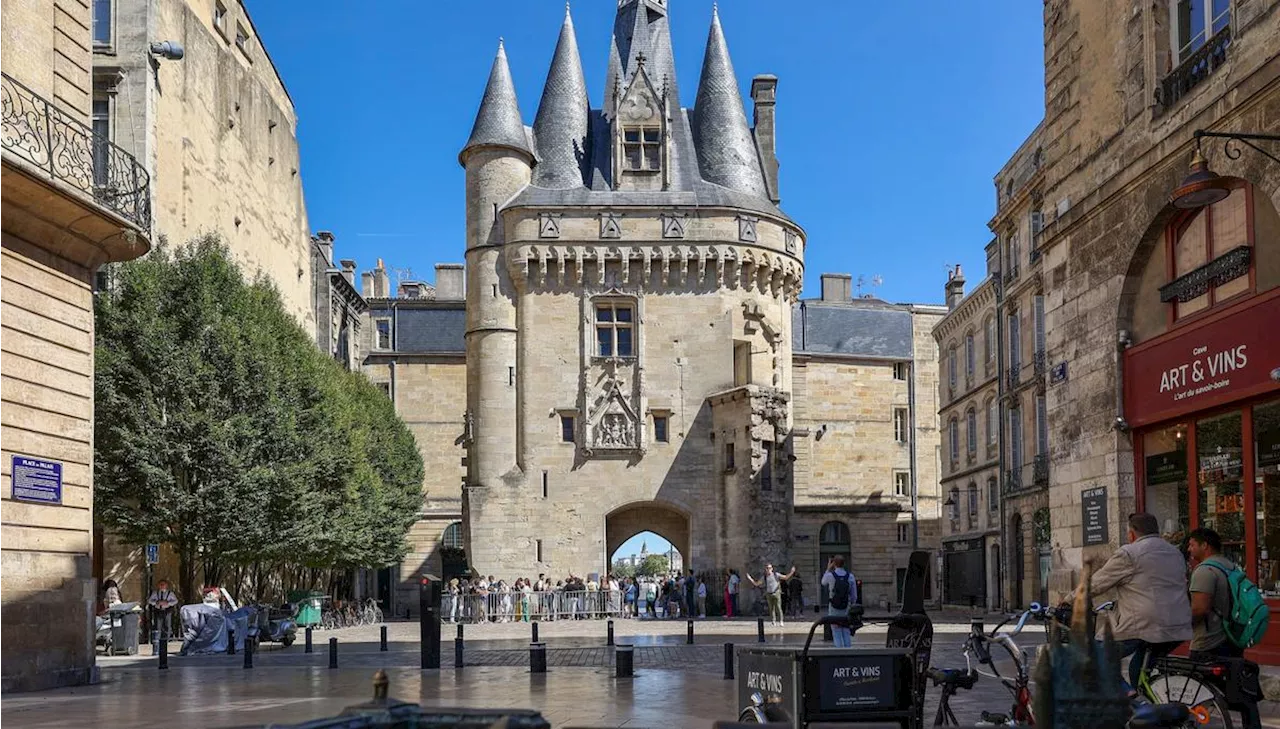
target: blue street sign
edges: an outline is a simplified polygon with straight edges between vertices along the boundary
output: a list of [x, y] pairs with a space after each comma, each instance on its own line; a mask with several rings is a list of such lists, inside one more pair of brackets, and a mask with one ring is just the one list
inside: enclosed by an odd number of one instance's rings
[[158, 556], [159, 544], [147, 544], [145, 548], [146, 550], [146, 564], [151, 565], [158, 564]]
[[47, 504], [62, 504], [62, 467], [61, 463], [15, 455], [12, 458], [11, 475], [12, 499]]

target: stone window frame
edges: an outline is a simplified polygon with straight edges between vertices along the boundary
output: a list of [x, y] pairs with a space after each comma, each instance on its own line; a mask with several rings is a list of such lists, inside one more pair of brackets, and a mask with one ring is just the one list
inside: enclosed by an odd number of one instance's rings
[[[663, 125], [659, 122], [648, 124], [624, 124], [621, 130], [622, 156], [622, 172], [630, 174], [641, 174], [648, 175], [661, 173], [663, 168]], [[630, 155], [633, 151], [638, 153], [639, 166], [633, 166]], [[649, 158], [648, 152], [652, 152], [653, 160]], [[635, 135], [634, 140], [628, 137], [633, 134]]]
[[[671, 442], [671, 420], [672, 410], [668, 408], [650, 408], [650, 415], [652, 438], [653, 442], [658, 443], [667, 444]], [[663, 421], [664, 432], [664, 437], [659, 437], [658, 421]]]
[[1193, 55], [1220, 31], [1230, 26], [1232, 14], [1231, 0], [1223, 0], [1225, 7], [1221, 12], [1215, 13], [1216, 0], [1203, 0], [1203, 27], [1199, 35], [1188, 39], [1187, 43], [1183, 44], [1180, 39], [1183, 23], [1179, 13], [1183, 0], [1171, 0], [1168, 4], [1170, 16], [1169, 21], [1169, 29], [1170, 37], [1169, 44], [1174, 68], [1178, 66]]
[[[640, 349], [641, 313], [639, 297], [611, 292], [595, 296], [589, 297], [589, 306], [587, 310], [587, 325], [590, 351], [594, 360], [615, 359], [630, 361], [637, 360]], [[605, 324], [613, 332], [611, 336], [611, 354], [601, 354], [599, 348], [599, 330], [601, 326], [598, 313], [602, 306], [608, 306], [612, 312], [612, 319]], [[619, 354], [617, 332], [620, 328], [630, 330], [630, 353], [625, 355]], [[617, 319], [618, 308], [629, 309], [631, 313], [631, 321], [620, 325]]]
[[[387, 316], [373, 317], [373, 351], [393, 351], [395, 346], [394, 335], [394, 329], [392, 317]], [[383, 346], [381, 340], [381, 332], [379, 325], [385, 321], [387, 327], [386, 331], [387, 345]]]
[[988, 315], [984, 321], [984, 339], [985, 371], [987, 375], [990, 375], [997, 359], [997, 340], [998, 334], [996, 330], [996, 317], [993, 315]]
[[[442, 533], [441, 538], [441, 544], [442, 548], [455, 548], [460, 549], [464, 548], [462, 533], [462, 521], [456, 521], [448, 525]], [[456, 542], [451, 544], [451, 541]]]
[[392, 398], [392, 383], [389, 381], [378, 381], [373, 384], [390, 399]]
[[894, 469], [893, 472], [894, 496], [899, 497], [909, 497], [911, 488], [910, 479], [910, 470]]
[[897, 381], [907, 381], [909, 378], [909, 363], [905, 362], [895, 362], [893, 365], [893, 379]]
[[723, 470], [724, 473], [732, 473], [736, 471], [736, 457], [735, 444], [731, 441], [724, 443], [723, 454], [724, 463]]
[[891, 413], [891, 417], [893, 422], [895, 443], [906, 444], [910, 442], [910, 424], [909, 411], [907, 407], [899, 406], [893, 406]]
[[994, 396], [990, 396], [986, 399], [984, 410], [985, 424], [987, 432], [987, 443], [989, 455], [998, 444], [999, 420], [999, 409], [997, 400]]
[[948, 362], [948, 373], [949, 399], [956, 397], [958, 386], [958, 371], [957, 346], [955, 342], [951, 342], [948, 346], [948, 352], [947, 356]]
[[990, 476], [987, 483], [988, 489], [988, 511], [992, 513], [999, 511], [999, 482], [998, 478], [994, 476]]
[[248, 63], [253, 63], [253, 58], [251, 53], [253, 37], [243, 23], [237, 20], [236, 23], [234, 44]]
[[970, 330], [966, 332], [964, 341], [965, 353], [965, 362], [966, 386], [971, 388], [976, 372], [976, 345], [974, 331]]
[[900, 544], [904, 544], [910, 541], [910, 522], [897, 522], [897, 542]]
[[214, 0], [213, 28], [222, 38], [225, 43], [230, 43], [231, 41], [227, 30], [228, 10], [223, 0]]
[[966, 431], [966, 451], [970, 464], [976, 456], [978, 439], [977, 434], [977, 417], [975, 408], [971, 405], [966, 410], [965, 417]]
[[[1198, 221], [1204, 226], [1204, 238], [1205, 254], [1203, 262], [1191, 271], [1207, 266], [1219, 257], [1224, 256], [1236, 247], [1245, 246], [1252, 251], [1256, 250], [1256, 212], [1254, 204], [1254, 186], [1245, 180], [1235, 180], [1232, 186], [1231, 194], [1241, 191], [1243, 198], [1245, 233], [1245, 241], [1216, 256], [1214, 254], [1213, 209], [1226, 200], [1205, 207], [1183, 211], [1168, 224], [1165, 231], [1166, 277], [1167, 284], [1179, 279], [1176, 256], [1178, 243], [1192, 225]], [[1167, 321], [1169, 329], [1189, 321], [1193, 321], [1222, 306], [1253, 294], [1256, 290], [1256, 262], [1252, 255], [1249, 261], [1248, 282], [1244, 290], [1219, 298], [1216, 286], [1210, 286], [1204, 295], [1208, 297], [1205, 306], [1186, 314], [1179, 312], [1182, 302], [1170, 300]]]
[[953, 414], [948, 421], [948, 461], [952, 470], [958, 466], [960, 457], [959, 418]]
[[[564, 445], [572, 446], [576, 446], [580, 413], [577, 408], [555, 408], [553, 415], [560, 430], [557, 438], [557, 442]], [[571, 433], [573, 437], [571, 440], [565, 440], [563, 436], [567, 433]], [[566, 425], [570, 426], [566, 431]]]

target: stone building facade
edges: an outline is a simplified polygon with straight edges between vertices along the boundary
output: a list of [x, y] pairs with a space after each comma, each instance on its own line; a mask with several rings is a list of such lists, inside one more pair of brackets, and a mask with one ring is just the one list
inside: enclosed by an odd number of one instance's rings
[[[93, 67], [92, 110], [95, 129], [142, 161], [156, 183], [152, 191], [156, 235], [177, 246], [206, 233], [219, 233], [249, 277], [261, 271], [278, 286], [285, 306], [308, 332], [316, 326], [313, 302], [311, 242], [300, 171], [296, 113], [292, 101], [242, 0], [95, 0], [92, 30]], [[181, 46], [181, 58], [174, 58], [173, 47]]]
[[319, 231], [312, 239], [312, 265], [311, 278], [314, 283], [314, 319], [316, 323], [316, 341], [320, 349], [340, 363], [347, 370], [358, 370], [363, 365], [365, 348], [363, 326], [367, 319], [368, 304], [364, 299], [355, 279], [356, 261], [349, 259], [334, 261], [334, 235], [327, 231]]
[[[1006, 169], [994, 230], [998, 241], [1002, 341], [1009, 342], [1003, 381], [1005, 406], [1021, 405], [1023, 428], [1047, 421], [1047, 434], [1036, 432], [1036, 446], [1004, 473], [1003, 489], [1030, 501], [1006, 508], [1006, 529], [1030, 512], [1045, 547], [1034, 551], [1044, 578], [1038, 592], [1054, 601], [1071, 590], [1084, 559], [1108, 556], [1125, 538], [1127, 514], [1143, 509], [1157, 515], [1165, 538], [1180, 544], [1189, 529], [1209, 525], [1223, 534], [1229, 553], [1280, 607], [1280, 526], [1270, 497], [1280, 492], [1280, 355], [1273, 335], [1280, 283], [1280, 170], [1273, 143], [1260, 142], [1261, 151], [1211, 137], [1199, 138], [1194, 132], [1276, 134], [1280, 129], [1280, 3], [1273, 0], [1163, 0], [1139, 5], [1118, 1], [1051, 0], [1045, 4], [1045, 119], [1018, 155], [1035, 160], [1028, 170], [1016, 157]], [[1280, 628], [1274, 627], [1253, 656], [1263, 662], [1280, 662]], [[1190, 164], [1200, 173], [1199, 187], [1185, 187]]]
[[2, 527], [0, 557], [3, 628], [0, 686], [4, 692], [47, 688], [95, 681], [94, 618], [99, 604], [92, 546], [94, 373], [93, 285], [97, 269], [105, 263], [136, 258], [150, 248], [150, 184], [147, 173], [130, 154], [94, 135], [91, 125], [90, 7], [79, 0], [12, 0], [0, 10], [3, 117], [2, 124], [3, 222], [0, 306], [3, 310], [0, 409]]

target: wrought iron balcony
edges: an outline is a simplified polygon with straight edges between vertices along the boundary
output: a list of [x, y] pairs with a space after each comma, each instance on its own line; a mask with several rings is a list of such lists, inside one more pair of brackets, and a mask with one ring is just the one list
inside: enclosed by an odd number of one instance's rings
[[1035, 486], [1047, 486], [1049, 482], [1049, 464], [1047, 455], [1043, 454], [1035, 455], [1033, 466], [1033, 482]]
[[149, 232], [151, 223], [149, 175], [133, 156], [108, 140], [97, 137], [89, 127], [8, 75], [0, 73], [0, 110], [2, 114], [0, 141], [4, 154], [11, 154], [29, 163], [53, 179], [67, 184], [89, 195], [99, 204]]
[[1036, 263], [1041, 257], [1041, 252], [1039, 248], [1035, 246], [1035, 241], [1033, 237], [1033, 245], [1030, 251], [1029, 256], [1029, 262], [1032, 264]]
[[1046, 352], [1042, 350], [1037, 350], [1033, 355], [1034, 374], [1036, 378], [1044, 378], [1047, 372], [1047, 361]]
[[1019, 274], [1019, 269], [1017, 265], [1012, 265], [1005, 273], [1004, 280], [1006, 284], [1011, 283], [1017, 279]]
[[1160, 85], [1156, 90], [1156, 102], [1164, 109], [1170, 108], [1225, 62], [1228, 49], [1231, 43], [1231, 27], [1227, 26], [1210, 38], [1196, 51], [1161, 80]]
[[1022, 471], [1021, 467], [1016, 467], [1006, 471], [1005, 480], [1005, 491], [1006, 495], [1016, 493], [1022, 490]]

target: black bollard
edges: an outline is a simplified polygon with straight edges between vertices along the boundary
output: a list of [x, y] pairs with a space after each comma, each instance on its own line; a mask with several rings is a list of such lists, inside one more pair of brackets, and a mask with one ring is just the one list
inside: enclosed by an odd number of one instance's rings
[[539, 627], [538, 622], [534, 621], [531, 625], [532, 625], [532, 643], [539, 643]]
[[236, 652], [235, 647], [235, 637], [232, 633], [228, 633], [228, 640], [227, 655], [235, 655]]
[[623, 644], [625, 645], [618, 645], [615, 650], [615, 666], [616, 670], [615, 674], [616, 678], [631, 678], [634, 674], [634, 645]]
[[329, 639], [329, 668], [334, 669], [338, 668], [338, 639], [335, 637]]
[[250, 640], [246, 640], [243, 653], [243, 667], [246, 669], [253, 669], [253, 642]]
[[380, 629], [380, 652], [388, 652], [388, 643], [387, 626], [383, 625]]
[[765, 635], [764, 621], [763, 617], [759, 617], [757, 625], [758, 631], [758, 642], [762, 643], [766, 642]]
[[530, 644], [530, 673], [545, 673], [547, 669], [545, 643], [534, 642]]
[[462, 637], [456, 637], [455, 641], [454, 668], [462, 668], [464, 664], [464, 642]]
[[305, 630], [305, 650], [304, 652], [308, 654], [313, 653], [313, 626], [308, 625]]
[[694, 621], [691, 619], [687, 621], [687, 644], [694, 645]]
[[614, 623], [612, 619], [607, 621], [607, 646], [615, 646], [614, 629]]
[[157, 646], [158, 648], [158, 664], [159, 670], [168, 670], [168, 641], [166, 639], [160, 641]]
[[832, 626], [829, 624], [824, 624], [823, 629], [823, 642], [833, 642], [833, 637]]
[[464, 628], [463, 624], [459, 623], [456, 627], [456, 640], [463, 640], [464, 636]]
[[724, 678], [731, 681], [734, 677], [734, 643], [724, 643]]

